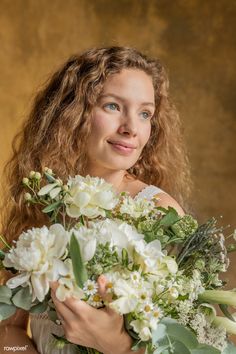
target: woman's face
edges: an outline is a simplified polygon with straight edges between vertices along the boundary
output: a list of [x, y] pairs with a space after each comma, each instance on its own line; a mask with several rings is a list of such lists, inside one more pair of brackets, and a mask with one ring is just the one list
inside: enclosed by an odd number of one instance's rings
[[87, 145], [87, 152], [89, 160], [89, 168], [103, 168], [113, 170], [126, 170], [133, 166], [139, 158], [144, 147], [149, 140], [151, 129], [151, 120], [155, 110], [154, 91], [151, 77], [143, 71], [136, 69], [124, 69], [119, 73], [109, 76], [104, 85], [103, 90], [98, 99], [97, 103], [93, 108], [91, 117], [92, 121], [91, 133]]

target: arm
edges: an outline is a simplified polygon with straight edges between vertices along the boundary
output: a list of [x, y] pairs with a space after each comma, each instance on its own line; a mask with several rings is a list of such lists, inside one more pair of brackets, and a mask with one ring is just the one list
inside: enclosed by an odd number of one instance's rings
[[[26, 331], [28, 320], [28, 312], [21, 310], [17, 310], [15, 315], [8, 319], [0, 322], [0, 339], [1, 337], [0, 346], [0, 353], [3, 353], [9, 351], [12, 352], [15, 351], [17, 347], [23, 347], [24, 352], [27, 354], [36, 354], [38, 353], [35, 348]], [[10, 346], [13, 349], [10, 351], [9, 349]], [[3, 349], [7, 346], [8, 348]]]

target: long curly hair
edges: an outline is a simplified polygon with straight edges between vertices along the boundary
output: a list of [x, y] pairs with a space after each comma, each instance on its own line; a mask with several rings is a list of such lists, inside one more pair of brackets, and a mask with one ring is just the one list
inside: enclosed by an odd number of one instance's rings
[[41, 172], [46, 166], [51, 168], [61, 179], [78, 174], [84, 175], [87, 158], [86, 153], [86, 143], [91, 127], [91, 112], [101, 92], [108, 76], [119, 72], [125, 68], [133, 68], [142, 70], [152, 78], [155, 94], [155, 100], [156, 104], [154, 117], [151, 121], [151, 133], [150, 138], [143, 150], [140, 159], [126, 172], [146, 183], [158, 186], [166, 191], [173, 197], [186, 209], [191, 189], [190, 168], [181, 133], [179, 117], [168, 93], [169, 82], [166, 72], [159, 60], [150, 58], [133, 48], [117, 46], [112, 47], [92, 48], [81, 54], [70, 57], [67, 62], [52, 75], [41, 90], [36, 95], [32, 109], [20, 132], [15, 137], [12, 144], [13, 153], [11, 158], [5, 166], [5, 177], [4, 188], [5, 194], [2, 205], [2, 232], [9, 241], [16, 239], [24, 229], [34, 226], [41, 226], [48, 223], [47, 217], [35, 206], [27, 207], [24, 198], [25, 191], [21, 181], [32, 170]]

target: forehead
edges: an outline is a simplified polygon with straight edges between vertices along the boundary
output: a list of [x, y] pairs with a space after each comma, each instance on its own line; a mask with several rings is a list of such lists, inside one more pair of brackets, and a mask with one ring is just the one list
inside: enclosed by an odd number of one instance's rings
[[151, 76], [150, 76], [143, 71], [138, 69], [123, 69], [118, 73], [113, 74], [108, 77], [103, 86], [102, 95], [107, 94], [114, 94], [118, 95], [122, 93], [128, 97], [133, 98], [131, 97], [138, 98], [144, 101], [148, 99], [150, 101], [151, 99], [154, 103], [154, 89], [152, 80]]

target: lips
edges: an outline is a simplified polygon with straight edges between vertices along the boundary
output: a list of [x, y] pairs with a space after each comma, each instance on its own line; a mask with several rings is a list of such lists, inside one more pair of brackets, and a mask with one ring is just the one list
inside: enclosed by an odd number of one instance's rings
[[108, 143], [113, 144], [111, 145], [121, 146], [125, 148], [132, 149], [137, 149], [135, 148], [137, 147], [132, 144], [125, 142], [122, 141], [108, 140]]
[[124, 156], [128, 156], [132, 154], [136, 148], [135, 146], [129, 143], [124, 142], [122, 141], [118, 141], [111, 140], [107, 141], [113, 150], [114, 151], [119, 154]]

